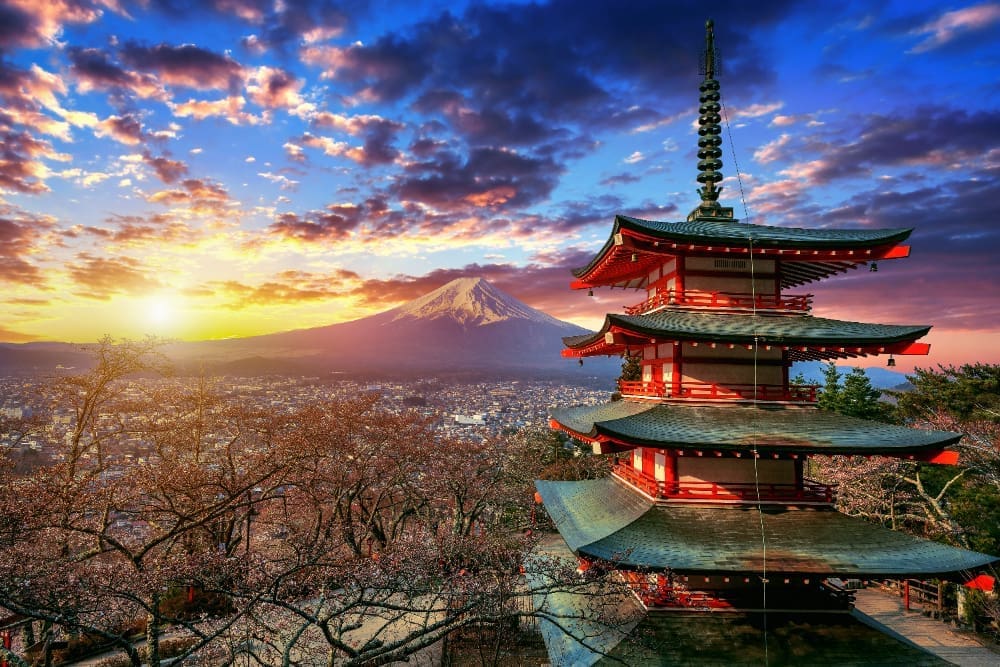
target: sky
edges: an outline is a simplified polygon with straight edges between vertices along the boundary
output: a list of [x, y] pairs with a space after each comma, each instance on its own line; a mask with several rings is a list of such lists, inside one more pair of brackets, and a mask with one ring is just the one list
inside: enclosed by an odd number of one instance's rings
[[705, 19], [714, 18], [725, 116], [723, 201], [746, 223], [812, 228], [913, 228], [911, 256], [795, 290], [815, 294], [814, 315], [859, 321], [933, 325], [931, 356], [902, 358], [897, 369], [1000, 360], [1000, 2], [883, 1], [837, 2], [590, 2], [583, 0], [517, 2], [222, 0], [0, 0], [0, 342], [87, 341], [149, 334], [185, 340], [244, 336], [344, 322], [388, 309], [459, 277], [478, 276], [551, 315], [597, 329], [606, 313], [642, 301], [641, 293], [599, 290], [593, 298], [569, 289], [572, 268], [584, 265], [605, 242], [616, 212], [656, 220], [683, 220], [695, 204], [697, 92]]

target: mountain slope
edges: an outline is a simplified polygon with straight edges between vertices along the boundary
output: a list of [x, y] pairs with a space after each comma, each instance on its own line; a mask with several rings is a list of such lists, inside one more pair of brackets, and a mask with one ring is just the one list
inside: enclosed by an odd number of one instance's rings
[[[587, 368], [579, 368], [576, 361], [560, 357], [562, 337], [583, 334], [587, 330], [539, 312], [480, 278], [460, 278], [406, 304], [366, 318], [320, 327], [239, 339], [172, 343], [162, 350], [182, 371], [248, 375], [284, 372], [295, 374], [340, 371], [391, 373], [474, 371], [518, 373], [558, 372], [575, 375], [609, 375], [617, 368], [618, 360], [587, 362]], [[13, 373], [47, 374], [61, 364], [83, 370], [89, 355], [80, 351], [79, 346], [59, 343], [0, 344], [0, 374]]]
[[214, 352], [268, 357], [283, 356], [342, 370], [361, 370], [426, 369], [430, 370], [566, 368], [572, 361], [560, 357], [561, 337], [584, 333], [585, 329], [559, 320], [532, 308], [481, 279], [458, 279], [408, 303], [385, 312], [350, 322], [235, 341], [221, 341], [212, 346]]

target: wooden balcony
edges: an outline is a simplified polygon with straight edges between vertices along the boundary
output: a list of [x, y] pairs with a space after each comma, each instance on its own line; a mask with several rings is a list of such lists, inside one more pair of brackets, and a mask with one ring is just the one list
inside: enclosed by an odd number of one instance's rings
[[811, 480], [804, 480], [801, 486], [795, 484], [704, 482], [667, 482], [659, 481], [627, 464], [618, 463], [613, 466], [613, 474], [656, 500], [718, 501], [735, 502], [757, 502], [758, 498], [763, 502], [792, 503], [803, 502], [833, 504], [836, 499], [836, 487]]
[[660, 398], [706, 400], [761, 401], [800, 403], [816, 403], [819, 385], [799, 385], [735, 384], [727, 384], [688, 382], [673, 387], [662, 382], [619, 381], [619, 390], [623, 396], [645, 398]]
[[627, 315], [639, 315], [670, 306], [713, 309], [732, 311], [751, 312], [755, 310], [774, 312], [805, 312], [811, 310], [813, 294], [780, 296], [759, 294], [716, 292], [691, 292], [671, 290], [659, 293], [637, 305], [624, 307]]

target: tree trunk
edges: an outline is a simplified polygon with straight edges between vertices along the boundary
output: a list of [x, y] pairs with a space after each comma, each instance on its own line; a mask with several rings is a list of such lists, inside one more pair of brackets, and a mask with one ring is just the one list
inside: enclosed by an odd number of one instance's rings
[[160, 667], [159, 634], [159, 628], [160, 616], [159, 612], [160, 596], [160, 592], [154, 592], [151, 597], [150, 606], [150, 610], [147, 616], [146, 638], [147, 642], [147, 660], [149, 667]]

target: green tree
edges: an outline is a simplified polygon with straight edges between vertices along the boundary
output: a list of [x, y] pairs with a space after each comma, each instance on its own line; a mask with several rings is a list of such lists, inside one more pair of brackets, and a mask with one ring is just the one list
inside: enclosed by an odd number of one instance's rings
[[642, 379], [641, 355], [623, 355], [623, 362], [621, 368], [621, 374], [620, 379], [624, 381], [638, 381]]
[[824, 385], [819, 395], [817, 403], [819, 408], [858, 418], [891, 423], [895, 421], [892, 405], [881, 400], [882, 391], [874, 387], [862, 368], [856, 367], [843, 376], [832, 361], [824, 370]]

